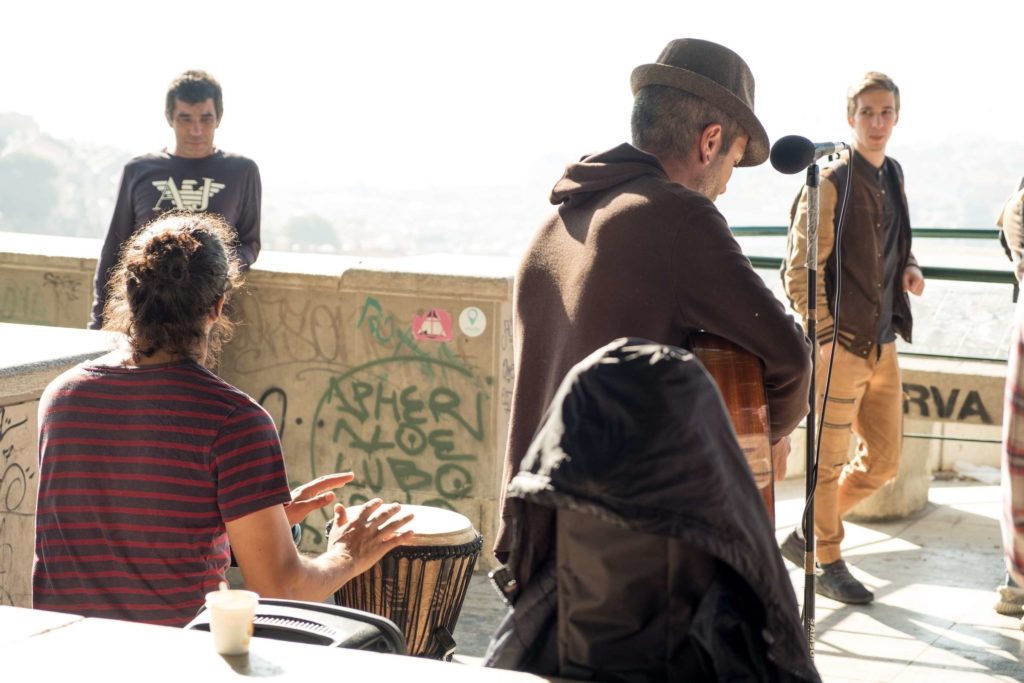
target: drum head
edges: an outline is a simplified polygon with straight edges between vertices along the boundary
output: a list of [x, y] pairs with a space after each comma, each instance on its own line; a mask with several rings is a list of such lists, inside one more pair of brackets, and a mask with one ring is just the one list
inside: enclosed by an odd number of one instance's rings
[[[402, 528], [414, 530], [414, 536], [408, 543], [402, 544], [408, 546], [452, 546], [461, 545], [473, 541], [478, 535], [469, 519], [463, 515], [453, 511], [441, 508], [408, 504], [402, 504], [402, 510], [412, 512], [414, 517], [409, 524]], [[360, 513], [362, 505], [347, 508], [349, 520], [353, 519]]]

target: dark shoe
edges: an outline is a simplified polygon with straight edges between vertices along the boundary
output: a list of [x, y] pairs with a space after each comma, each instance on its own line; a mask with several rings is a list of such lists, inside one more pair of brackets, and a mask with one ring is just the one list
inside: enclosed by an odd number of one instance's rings
[[800, 568], [804, 568], [805, 541], [796, 531], [792, 531], [786, 538], [781, 546], [781, 552], [784, 558]]
[[844, 560], [840, 560], [826, 564], [819, 564], [820, 572], [816, 578], [816, 593], [847, 604], [867, 604], [874, 600], [874, 594], [870, 591], [850, 573]]

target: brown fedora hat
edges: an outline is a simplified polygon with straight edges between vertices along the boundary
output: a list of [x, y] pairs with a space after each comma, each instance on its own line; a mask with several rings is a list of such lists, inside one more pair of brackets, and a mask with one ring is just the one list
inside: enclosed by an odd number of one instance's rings
[[634, 96], [642, 87], [653, 85], [668, 86], [691, 93], [716, 106], [736, 120], [750, 137], [740, 166], [754, 166], [762, 163], [769, 157], [769, 140], [764, 128], [754, 113], [754, 78], [748, 66], [739, 55], [724, 46], [700, 39], [676, 39], [666, 46], [655, 63], [638, 66], [631, 74], [631, 85]]

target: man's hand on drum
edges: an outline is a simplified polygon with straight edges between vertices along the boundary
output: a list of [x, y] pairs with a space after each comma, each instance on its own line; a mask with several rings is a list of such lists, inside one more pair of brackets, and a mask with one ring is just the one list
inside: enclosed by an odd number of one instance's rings
[[292, 501], [284, 506], [289, 525], [294, 525], [302, 522], [309, 513], [321, 508], [335, 501], [336, 497], [332, 489], [340, 488], [354, 479], [354, 474], [350, 472], [325, 475], [312, 481], [297, 487], [291, 491]]
[[385, 504], [379, 499], [373, 499], [362, 505], [354, 519], [349, 519], [346, 509], [342, 504], [335, 505], [335, 517], [328, 541], [328, 550], [341, 553], [349, 558], [352, 564], [353, 576], [363, 573], [379, 561], [387, 552], [411, 540], [413, 533], [411, 529], [401, 529], [414, 517], [411, 512], [403, 510], [398, 503]]

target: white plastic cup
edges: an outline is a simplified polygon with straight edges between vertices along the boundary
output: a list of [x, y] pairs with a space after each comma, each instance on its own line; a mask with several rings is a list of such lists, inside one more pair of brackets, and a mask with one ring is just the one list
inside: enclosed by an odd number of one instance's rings
[[206, 606], [210, 613], [210, 626], [216, 651], [223, 655], [239, 655], [248, 653], [252, 635], [255, 610], [259, 600], [259, 595], [253, 591], [231, 589], [211, 592], [206, 595]]

